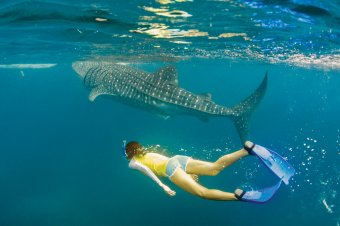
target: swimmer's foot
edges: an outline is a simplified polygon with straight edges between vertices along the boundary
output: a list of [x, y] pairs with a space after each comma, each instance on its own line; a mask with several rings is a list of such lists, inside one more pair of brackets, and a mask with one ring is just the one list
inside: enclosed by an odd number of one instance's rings
[[255, 143], [254, 143], [250, 141], [247, 141], [244, 143], [244, 147], [243, 148], [247, 151], [249, 155], [254, 155], [253, 148], [255, 147]]
[[234, 192], [235, 197], [240, 201], [242, 201], [242, 198], [246, 192], [247, 191], [245, 191], [241, 189], [236, 189]]

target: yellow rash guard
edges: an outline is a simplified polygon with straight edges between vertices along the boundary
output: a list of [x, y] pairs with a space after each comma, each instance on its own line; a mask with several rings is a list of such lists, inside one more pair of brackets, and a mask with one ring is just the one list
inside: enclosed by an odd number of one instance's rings
[[137, 161], [142, 164], [146, 166], [154, 173], [158, 176], [166, 176], [166, 167], [168, 163], [169, 159], [168, 157], [155, 153], [148, 153], [143, 156], [138, 156], [134, 157], [135, 161]]

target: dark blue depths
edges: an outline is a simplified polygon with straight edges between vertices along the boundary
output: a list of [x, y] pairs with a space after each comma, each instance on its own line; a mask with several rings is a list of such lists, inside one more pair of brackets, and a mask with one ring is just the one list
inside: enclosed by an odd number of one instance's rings
[[[340, 96], [339, 17], [337, 1], [176, 1], [171, 5], [160, 5], [160, 1], [103, 1], [86, 1], [3, 1], [0, 8], [0, 225], [12, 226], [17, 225], [86, 225], [217, 225], [239, 226], [248, 225], [278, 226], [293, 225], [311, 225], [340, 226]], [[245, 98], [259, 85], [267, 69], [269, 74], [267, 94], [252, 116], [249, 127], [250, 139], [283, 155], [298, 171], [288, 186], [282, 186], [272, 201], [262, 205], [238, 202], [217, 202], [200, 199], [178, 189], [165, 179], [165, 183], [177, 192], [176, 197], [169, 197], [153, 182], [141, 174], [130, 170], [120, 151], [122, 140], [137, 140], [146, 145], [162, 145], [167, 155], [184, 154], [200, 159], [210, 161], [240, 148], [242, 144], [231, 120], [224, 118], [211, 119], [207, 123], [195, 118], [180, 116], [165, 120], [154, 114], [116, 102], [108, 97], [99, 96], [92, 104], [88, 99], [89, 92], [71, 66], [73, 61], [94, 58], [129, 63], [133, 66], [151, 72], [170, 63], [178, 68], [180, 86], [195, 93], [211, 93], [214, 101], [221, 105], [232, 106]], [[216, 177], [203, 177], [199, 180], [204, 186], [233, 192], [235, 188], [256, 189], [274, 184], [276, 180], [254, 157], [247, 157], [233, 165]], [[155, 9], [188, 11], [192, 17], [168, 17], [157, 14]], [[26, 69], [14, 64], [47, 64], [56, 63], [56, 67], [42, 69]], [[153, 28], [167, 37], [155, 37]]]

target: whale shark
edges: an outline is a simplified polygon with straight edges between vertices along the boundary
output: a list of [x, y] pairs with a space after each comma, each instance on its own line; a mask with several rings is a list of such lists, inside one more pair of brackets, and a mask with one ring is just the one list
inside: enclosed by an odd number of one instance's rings
[[232, 119], [242, 141], [246, 140], [248, 133], [248, 122], [255, 109], [263, 98], [267, 87], [267, 72], [258, 88], [246, 98], [234, 106], [228, 107], [217, 104], [212, 100], [211, 94], [195, 94], [180, 87], [178, 83], [178, 73], [176, 67], [170, 65], [160, 68], [157, 72], [151, 73], [128, 66], [110, 62], [96, 61], [77, 61], [72, 63], [72, 67], [82, 79], [85, 86], [90, 89], [89, 100], [93, 101], [99, 96], [106, 95], [124, 103], [146, 109], [166, 118], [176, 115], [189, 115], [197, 117], [205, 121], [213, 117], [228, 117]]

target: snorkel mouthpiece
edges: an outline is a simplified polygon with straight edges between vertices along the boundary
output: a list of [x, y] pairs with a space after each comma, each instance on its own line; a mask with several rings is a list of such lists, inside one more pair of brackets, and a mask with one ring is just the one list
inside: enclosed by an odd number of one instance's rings
[[123, 157], [127, 158], [128, 156], [126, 152], [126, 140], [123, 140], [122, 149], [122, 153]]

